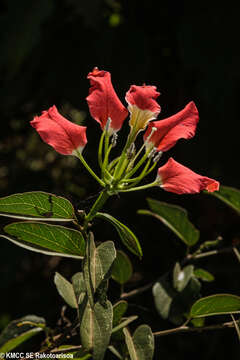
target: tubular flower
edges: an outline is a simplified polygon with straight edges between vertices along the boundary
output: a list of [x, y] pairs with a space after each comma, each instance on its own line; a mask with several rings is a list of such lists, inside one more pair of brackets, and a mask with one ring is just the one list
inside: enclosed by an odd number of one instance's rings
[[88, 97], [86, 99], [88, 103], [89, 109], [92, 116], [100, 125], [103, 131], [105, 127], [109, 117], [111, 120], [109, 127], [109, 131], [110, 135], [113, 133], [118, 131], [122, 126], [123, 122], [128, 115], [128, 111], [123, 105], [116, 94], [111, 82], [111, 75], [108, 71], [98, 70], [98, 68], [94, 68], [92, 72], [89, 73], [87, 77], [90, 81], [90, 88]]
[[75, 124], [69, 121], [60, 115], [55, 105], [51, 107], [47, 111], [43, 111], [41, 116], [35, 116], [33, 120], [29, 123], [36, 129], [43, 141], [51, 146], [59, 153], [65, 155], [74, 155], [77, 151], [81, 153], [83, 150], [87, 142], [86, 133], [86, 127]]
[[202, 190], [206, 190], [210, 192], [214, 191], [219, 190], [219, 182], [215, 181], [215, 180], [198, 174], [186, 167], [177, 162], [171, 157], [167, 162], [167, 163], [158, 169], [158, 173], [156, 181], [158, 181], [160, 186], [165, 190], [171, 192], [178, 194], [193, 193], [198, 193]]
[[[195, 134], [197, 124], [199, 120], [199, 116], [198, 111], [193, 101], [192, 101], [186, 105], [184, 109], [172, 116], [162, 120], [154, 121], [150, 123], [144, 136], [147, 148], [151, 147], [155, 147], [157, 151], [166, 151], [175, 145], [178, 140], [182, 138], [187, 139], [192, 138]], [[157, 129], [153, 132], [151, 131], [153, 128]], [[151, 133], [152, 132], [152, 136], [149, 136]]]
[[156, 119], [161, 110], [160, 106], [155, 99], [161, 94], [156, 91], [156, 86], [149, 86], [145, 85], [141, 86], [132, 85], [129, 90], [126, 94], [126, 100], [128, 104], [128, 108], [131, 115], [129, 123], [132, 128], [136, 133], [146, 128], [147, 124], [152, 120]]

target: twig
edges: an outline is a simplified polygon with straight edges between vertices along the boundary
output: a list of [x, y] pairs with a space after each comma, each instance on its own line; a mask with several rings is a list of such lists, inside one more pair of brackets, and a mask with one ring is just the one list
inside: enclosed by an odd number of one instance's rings
[[186, 257], [185, 262], [188, 261], [193, 260], [210, 256], [215, 255], [217, 255], [223, 253], [228, 253], [232, 252], [234, 248], [231, 246], [232, 247], [227, 247], [220, 249], [212, 250], [197, 254], [190, 254]]
[[127, 293], [122, 293], [120, 297], [121, 299], [125, 299], [139, 294], [144, 292], [151, 288], [155, 282], [152, 282], [144, 286], [133, 290]]
[[233, 328], [234, 326], [234, 322], [232, 321], [233, 322], [229, 322], [218, 324], [212, 325], [199, 327], [195, 327], [181, 326], [176, 328], [165, 330], [159, 331], [152, 334], [157, 337], [160, 336], [164, 336], [181, 333], [199, 332], [206, 331], [215, 330], [229, 328]]

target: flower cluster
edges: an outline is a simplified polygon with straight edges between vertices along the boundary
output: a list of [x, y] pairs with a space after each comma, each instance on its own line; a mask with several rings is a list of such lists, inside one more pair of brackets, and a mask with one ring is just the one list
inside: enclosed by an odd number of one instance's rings
[[[138, 190], [154, 186], [159, 186], [165, 190], [178, 194], [195, 193], [205, 190], [212, 192], [219, 189], [219, 183], [213, 179], [198, 174], [170, 158], [165, 165], [158, 168], [156, 178], [152, 183], [140, 186], [135, 186], [155, 168], [162, 154], [174, 146], [179, 139], [189, 139], [194, 136], [199, 118], [198, 111], [193, 101], [187, 104], [184, 109], [172, 116], [162, 120], [156, 120], [161, 110], [156, 100], [160, 94], [155, 86], [145, 85], [140, 86], [132, 85], [126, 95], [127, 109], [119, 99], [111, 83], [111, 76], [109, 72], [95, 68], [88, 75], [90, 86], [89, 94], [86, 98], [91, 115], [100, 125], [102, 130], [102, 135], [99, 143], [98, 160], [101, 170], [101, 177], [95, 174], [83, 157], [82, 152], [87, 142], [86, 127], [72, 123], [59, 114], [56, 106], [52, 106], [48, 111], [43, 111], [41, 116], [36, 116], [31, 123], [43, 140], [50, 145], [58, 152], [65, 155], [74, 155], [78, 157], [89, 171], [102, 186], [106, 188], [109, 194]], [[116, 145], [117, 133], [121, 128], [129, 113], [130, 115], [129, 123], [130, 130], [126, 143], [119, 157], [110, 160], [111, 149]], [[135, 143], [136, 137], [145, 129], [142, 147], [136, 152]], [[137, 176], [133, 177], [136, 172]]]

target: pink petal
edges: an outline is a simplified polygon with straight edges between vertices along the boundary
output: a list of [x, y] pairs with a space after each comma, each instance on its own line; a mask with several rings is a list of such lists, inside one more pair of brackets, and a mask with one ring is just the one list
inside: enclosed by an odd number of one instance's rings
[[144, 137], [145, 142], [151, 132], [153, 127], [157, 129], [152, 135], [148, 141], [156, 147], [158, 151], [166, 151], [175, 145], [178, 140], [182, 138], [187, 139], [192, 138], [195, 134], [197, 124], [199, 120], [199, 116], [198, 111], [193, 101], [186, 105], [184, 109], [172, 116], [162, 120], [156, 121], [150, 123]]
[[148, 85], [150, 86], [145, 85], [141, 86], [132, 85], [129, 90], [126, 94], [126, 99], [127, 103], [131, 106], [136, 105], [139, 109], [143, 110], [147, 110], [151, 111], [154, 115], [154, 118], [156, 118], [160, 112], [161, 109], [159, 104], [157, 103], [155, 99], [160, 95], [160, 93], [156, 91], [156, 87]]
[[75, 124], [69, 121], [59, 114], [56, 106], [52, 106], [49, 110], [43, 111], [41, 116], [36, 116], [30, 123], [37, 131], [41, 137], [43, 141], [50, 145], [58, 152], [65, 155], [69, 155], [73, 153], [77, 149], [81, 152], [85, 146], [87, 142], [86, 133], [86, 127]]
[[160, 187], [161, 186], [164, 190], [178, 194], [193, 193], [198, 193], [202, 190], [206, 190], [210, 192], [214, 191], [219, 190], [219, 182], [215, 181], [215, 180], [198, 174], [186, 167], [177, 162], [172, 158], [170, 158], [167, 163], [158, 169], [158, 177], [161, 183]]
[[110, 128], [111, 132], [115, 132], [119, 130], [122, 126], [123, 122], [128, 115], [128, 111], [123, 105], [116, 94], [111, 82], [111, 75], [109, 72], [101, 70], [101, 71], [96, 68], [91, 72], [89, 73], [87, 78], [90, 80], [90, 88], [88, 97], [86, 99], [88, 103], [89, 108], [91, 115], [100, 124], [103, 131], [109, 117], [111, 118]]

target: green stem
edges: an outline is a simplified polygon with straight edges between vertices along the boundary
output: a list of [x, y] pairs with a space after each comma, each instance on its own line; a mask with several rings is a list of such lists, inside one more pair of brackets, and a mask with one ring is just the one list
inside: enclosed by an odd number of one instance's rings
[[159, 185], [159, 182], [158, 181], [154, 181], [154, 182], [141, 186], [127, 189], [123, 190], [125, 189], [122, 190], [118, 189], [118, 192], [128, 192], [141, 190], [149, 188], [155, 186]]
[[98, 181], [101, 186], [105, 187], [105, 184], [95, 173], [87, 163], [80, 152], [77, 150], [75, 150], [77, 156], [81, 161], [82, 163], [91, 175]]
[[105, 171], [108, 165], [109, 154], [110, 154], [112, 147], [112, 143], [108, 148], [105, 153], [104, 160], [102, 166], [102, 173], [104, 174]]
[[84, 222], [84, 230], [86, 230], [88, 223], [94, 218], [96, 214], [102, 207], [105, 203], [109, 197], [110, 196], [106, 190], [103, 190], [100, 194], [99, 196], [93, 205], [90, 211], [86, 216]]
[[113, 160], [112, 161], [108, 166], [108, 170], [109, 172], [114, 168], [115, 164], [119, 161], [120, 157], [118, 157]]
[[131, 171], [127, 173], [127, 174], [126, 178], [130, 178], [139, 168], [145, 161], [146, 160], [148, 156], [150, 151], [147, 151], [141, 159]]
[[[149, 159], [142, 172], [139, 176], [140, 177], [135, 178], [136, 180], [137, 181], [133, 182], [134, 183], [130, 185], [132, 186], [135, 186], [136, 185], [147, 175], [149, 166], [150, 166], [151, 160], [152, 159]], [[126, 179], [126, 183], [128, 180], [129, 179]]]
[[99, 142], [98, 155], [98, 160], [100, 168], [102, 167], [102, 155], [103, 143], [105, 135], [105, 131], [103, 131]]

